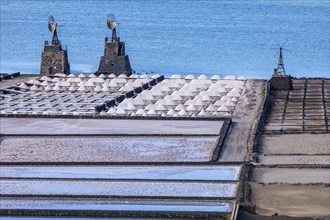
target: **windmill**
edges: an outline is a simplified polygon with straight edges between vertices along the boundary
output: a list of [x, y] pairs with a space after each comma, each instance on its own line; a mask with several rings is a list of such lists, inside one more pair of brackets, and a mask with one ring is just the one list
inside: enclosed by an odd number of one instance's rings
[[128, 55], [125, 54], [125, 42], [121, 42], [119, 37], [117, 36], [118, 24], [114, 15], [112, 14], [108, 14], [105, 23], [108, 29], [112, 31], [111, 41], [105, 36], [105, 42], [104, 55], [101, 57], [98, 70], [95, 74], [114, 74], [118, 76], [122, 74], [129, 76], [132, 74], [132, 71], [129, 60]]
[[283, 50], [286, 50], [283, 48], [287, 41], [287, 40], [281, 45], [277, 40], [278, 47], [279, 45], [279, 49], [278, 51], [275, 55], [274, 57], [276, 57], [279, 53], [279, 58], [277, 67], [276, 72], [276, 76], [277, 74], [280, 75], [286, 75], [283, 59]]
[[112, 14], [108, 14], [106, 21], [105, 21], [107, 26], [111, 31], [112, 29], [112, 42], [116, 42], [118, 40], [117, 36], [116, 29], [117, 24], [115, 16]]
[[59, 39], [58, 41], [57, 30], [56, 31], [57, 27], [57, 23], [55, 21], [54, 17], [51, 15], [48, 20], [48, 27], [49, 31], [53, 33], [52, 42], [52, 44], [57, 45], [61, 44], [60, 43]]

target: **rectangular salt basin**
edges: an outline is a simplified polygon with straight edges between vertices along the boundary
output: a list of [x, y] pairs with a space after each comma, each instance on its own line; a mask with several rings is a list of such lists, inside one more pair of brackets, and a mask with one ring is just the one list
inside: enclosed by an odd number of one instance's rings
[[158, 135], [163, 134], [179, 134], [190, 135], [194, 134], [201, 135], [219, 135], [221, 129], [223, 124], [222, 120], [211, 121], [205, 120], [144, 120], [112, 119], [60, 119], [38, 118], [0, 118], [1, 130], [1, 134], [11, 134], [22, 135], [26, 134], [35, 135], [56, 135], [93, 134], [102, 135], [125, 134], [145, 134], [150, 135], [154, 134]]
[[102, 196], [125, 197], [164, 197], [179, 198], [183, 197], [200, 198], [232, 198], [236, 196], [237, 187], [237, 183], [210, 183], [200, 182], [196, 183], [192, 182], [154, 182], [132, 181], [76, 181], [72, 180], [62, 181], [40, 180], [13, 180], [1, 179], [0, 191], [2, 196], [24, 195], [37, 196], [41, 196], [45, 195], [52, 196]]
[[0, 154], [1, 162], [13, 163], [22, 162], [30, 163], [47, 162], [53, 163], [64, 162], [79, 162], [83, 163], [94, 162], [206, 162], [212, 159], [214, 150], [218, 142], [218, 137], [214, 136], [200, 137], [196, 136], [176, 137], [120, 137], [115, 137], [24, 137], [10, 137], [6, 138], [1, 142], [0, 149]]
[[34, 178], [69, 179], [109, 179], [113, 180], [120, 179], [128, 179], [135, 180], [133, 179], [154, 180], [199, 180], [230, 181], [238, 180], [241, 166], [232, 166], [209, 165], [205, 166], [127, 166], [18, 166], [20, 167], [12, 166], [4, 166], [0, 167], [0, 178]]
[[20, 198], [14, 197], [16, 198], [2, 198], [0, 205], [0, 209], [41, 210], [64, 210], [103, 211], [103, 210], [110, 211], [144, 211], [189, 212], [203, 212], [222, 213], [231, 212], [233, 204], [230, 202], [206, 202], [202, 201], [194, 202], [166, 202], [158, 200], [146, 201], [131, 200], [127, 201], [116, 201], [99, 199], [97, 200], [91, 198], [85, 199], [70, 199], [60, 200], [55, 198], [51, 199], [40, 199]]
[[291, 165], [298, 164], [298, 165], [303, 164], [313, 165], [320, 164], [326, 165], [330, 164], [330, 159], [329, 155], [281, 155], [279, 156], [276, 155], [272, 156], [260, 156], [260, 164], [271, 165], [287, 165], [287, 164]]
[[330, 154], [330, 150], [329, 145], [330, 135], [329, 133], [325, 134], [309, 134], [306, 133], [302, 134], [296, 134], [274, 135], [268, 135], [264, 136], [263, 141], [263, 153], [266, 154], [311, 154], [309, 155], [318, 154]]
[[320, 183], [329, 184], [330, 180], [330, 170], [326, 168], [297, 168], [255, 168], [253, 172], [253, 176], [252, 180], [256, 182], [260, 182], [269, 184], [272, 183], [298, 184], [315, 184]]

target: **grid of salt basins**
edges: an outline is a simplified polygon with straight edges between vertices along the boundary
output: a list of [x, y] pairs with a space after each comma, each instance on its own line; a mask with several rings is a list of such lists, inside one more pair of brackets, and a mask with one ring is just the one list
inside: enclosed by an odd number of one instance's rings
[[132, 74], [129, 78], [125, 75], [116, 76], [112, 74], [108, 76], [103, 75], [97, 76], [93, 74], [87, 75], [81, 74], [77, 76], [71, 74], [67, 76], [59, 73], [56, 77], [43, 76], [39, 79], [32, 79], [29, 81], [6, 89], [2, 89], [2, 94], [0, 94], [0, 115], [18, 115], [22, 114], [39, 115], [94, 115], [96, 107], [100, 105], [104, 107], [114, 105], [128, 97], [135, 95], [145, 89], [147, 89], [158, 82], [157, 80], [162, 80], [162, 76], [158, 75], [151, 78], [145, 74], [140, 76]]
[[246, 99], [245, 95], [246, 91], [246, 77], [225, 76], [222, 80], [219, 75], [214, 75], [209, 78], [203, 74], [197, 77], [193, 75], [187, 75], [184, 79], [179, 75], [173, 75], [169, 78], [165, 79], [161, 82], [149, 90], [145, 90], [133, 98], [127, 98], [116, 106], [113, 106], [102, 111], [99, 115], [143, 116], [180, 117], [200, 117], [229, 116], [233, 115], [236, 106], [240, 99]]

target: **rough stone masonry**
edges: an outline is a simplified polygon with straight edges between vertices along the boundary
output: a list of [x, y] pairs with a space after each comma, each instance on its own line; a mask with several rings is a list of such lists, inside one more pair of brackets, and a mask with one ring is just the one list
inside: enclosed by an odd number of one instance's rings
[[63, 50], [61, 45], [59, 44], [48, 44], [48, 41], [45, 41], [45, 44], [44, 49], [42, 53], [41, 61], [40, 74], [43, 75], [52, 75], [58, 73], [70, 74], [70, 65], [68, 61], [68, 57], [67, 50]]

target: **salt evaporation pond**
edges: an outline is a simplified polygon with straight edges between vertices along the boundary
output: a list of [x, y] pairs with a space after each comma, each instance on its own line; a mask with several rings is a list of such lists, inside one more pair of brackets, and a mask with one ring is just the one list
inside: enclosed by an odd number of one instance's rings
[[228, 166], [207, 165], [203, 166], [126, 166], [52, 166], [22, 166], [18, 167], [14, 166], [2, 166], [0, 169], [0, 178], [38, 178], [75, 179], [127, 179], [162, 180], [212, 180], [216, 181], [225, 180], [231, 180], [233, 181], [238, 180], [240, 166]]
[[203, 198], [232, 198], [236, 196], [236, 192], [238, 185], [237, 183], [210, 183], [200, 182], [196, 183], [192, 182], [161, 182], [123, 181], [115, 181], [111, 182], [107, 181], [77, 181], [71, 180], [67, 181], [63, 180], [56, 181], [46, 180], [2, 180], [0, 188], [2, 192], [6, 192], [2, 196], [25, 195], [41, 196], [43, 195], [56, 196], [60, 195], [63, 196], [67, 195], [72, 196], [102, 196], [129, 197], [160, 197], [183, 198], [194, 198], [198, 197]]

